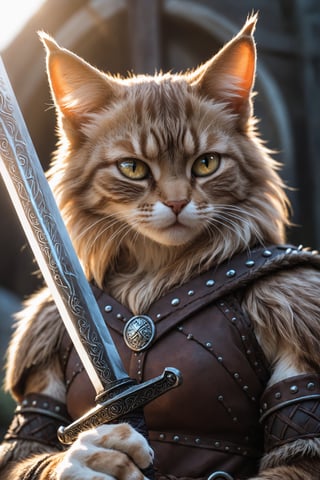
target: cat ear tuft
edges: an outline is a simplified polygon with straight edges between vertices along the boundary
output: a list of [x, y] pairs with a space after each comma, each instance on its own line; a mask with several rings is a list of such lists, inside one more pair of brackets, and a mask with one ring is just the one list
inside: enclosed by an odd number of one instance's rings
[[192, 84], [203, 94], [207, 97], [225, 103], [231, 111], [239, 117], [240, 122], [244, 127], [252, 113], [252, 106], [251, 102], [252, 90], [254, 84], [256, 65], [256, 50], [253, 35], [257, 19], [257, 15], [251, 15], [239, 33], [218, 52], [215, 56], [192, 73], [190, 77]]
[[67, 49], [61, 48], [56, 41], [44, 32], [39, 32], [40, 38], [45, 47], [47, 55], [47, 72], [53, 98], [58, 111], [62, 114], [62, 118], [74, 127], [78, 128], [85, 120], [87, 114], [95, 112], [107, 106], [118, 92], [120, 86], [112, 78], [104, 74]]

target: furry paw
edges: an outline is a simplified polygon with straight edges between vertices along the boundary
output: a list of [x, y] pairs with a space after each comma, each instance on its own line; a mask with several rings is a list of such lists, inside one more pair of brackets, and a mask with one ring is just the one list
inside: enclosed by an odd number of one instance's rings
[[128, 424], [124, 423], [115, 425], [103, 425], [80, 434], [78, 438], [65, 454], [63, 460], [58, 466], [56, 471], [58, 480], [142, 480], [145, 478], [141, 470], [149, 466], [153, 460], [153, 452], [145, 438], [141, 435]]

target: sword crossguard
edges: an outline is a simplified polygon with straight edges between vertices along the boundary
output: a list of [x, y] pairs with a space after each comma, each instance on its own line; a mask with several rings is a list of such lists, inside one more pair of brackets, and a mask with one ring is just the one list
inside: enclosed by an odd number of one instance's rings
[[167, 367], [160, 376], [156, 377], [141, 384], [135, 385], [112, 398], [98, 404], [84, 415], [66, 427], [61, 426], [57, 433], [59, 441], [64, 444], [71, 444], [81, 432], [98, 426], [106, 423], [110, 423], [128, 415], [131, 412], [137, 410], [163, 394], [169, 390], [178, 386], [182, 383], [182, 377], [180, 371], [171, 367]]

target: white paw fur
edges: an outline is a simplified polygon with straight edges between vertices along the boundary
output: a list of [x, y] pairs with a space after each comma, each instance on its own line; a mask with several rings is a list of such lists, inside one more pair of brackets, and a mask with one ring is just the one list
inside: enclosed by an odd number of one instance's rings
[[124, 423], [115, 425], [103, 425], [80, 434], [78, 438], [66, 453], [62, 461], [58, 466], [56, 472], [57, 480], [143, 480], [144, 476], [140, 469], [148, 467], [153, 462], [153, 452], [146, 439], [129, 425], [129, 424]]

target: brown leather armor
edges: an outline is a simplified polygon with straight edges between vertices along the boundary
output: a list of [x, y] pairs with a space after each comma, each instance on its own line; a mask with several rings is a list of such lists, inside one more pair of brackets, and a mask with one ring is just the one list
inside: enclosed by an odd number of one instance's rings
[[[259, 402], [267, 384], [269, 373], [264, 356], [257, 342], [249, 320], [240, 307], [241, 289], [257, 278], [281, 269], [309, 263], [312, 254], [286, 246], [257, 249], [247, 254], [238, 255], [230, 261], [195, 278], [156, 301], [146, 314], [155, 324], [155, 335], [150, 346], [140, 351], [133, 351], [124, 343], [123, 330], [133, 313], [98, 288], [93, 287], [94, 293], [129, 375], [140, 382], [158, 376], [166, 366], [179, 368], [183, 376], [183, 385], [155, 400], [145, 408], [145, 415], [151, 443], [155, 451], [155, 467], [159, 474], [169, 474], [178, 477], [206, 478], [216, 471], [224, 471], [238, 479], [244, 479], [256, 473], [263, 448], [263, 432], [259, 420]], [[94, 403], [95, 393], [76, 353], [66, 335], [61, 356], [64, 360], [66, 382], [68, 386], [67, 401], [68, 412], [74, 419], [84, 414]]]
[[[156, 301], [142, 319], [132, 319], [132, 313], [104, 292], [93, 286], [93, 291], [129, 374], [139, 382], [158, 376], [167, 366], [179, 368], [183, 375], [183, 385], [155, 400], [144, 409], [151, 444], [155, 451], [156, 480], [191, 480], [242, 480], [256, 474], [262, 453], [297, 439], [319, 437], [320, 403], [320, 375], [303, 375], [282, 381], [266, 390], [269, 372], [264, 356], [257, 342], [249, 320], [240, 307], [242, 289], [257, 279], [277, 271], [305, 265], [320, 269], [320, 258], [312, 253], [286, 246], [274, 246], [263, 249], [259, 248], [247, 254], [238, 255], [228, 262], [195, 278]], [[59, 449], [55, 432], [58, 426], [79, 417], [95, 404], [95, 392], [66, 332], [59, 352], [67, 389], [67, 407], [41, 394], [28, 394], [17, 408], [15, 417], [6, 437], [6, 441], [31, 440]], [[41, 469], [42, 460], [34, 468]]]

